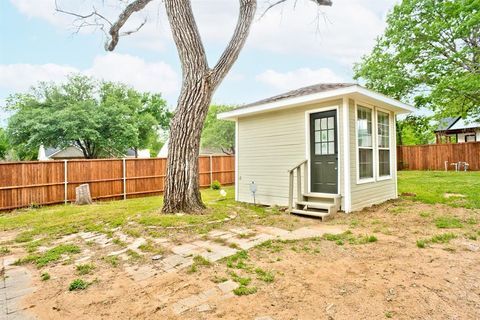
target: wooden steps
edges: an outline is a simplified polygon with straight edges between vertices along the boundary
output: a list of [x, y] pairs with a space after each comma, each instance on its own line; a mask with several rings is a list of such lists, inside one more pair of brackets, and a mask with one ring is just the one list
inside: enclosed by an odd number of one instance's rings
[[337, 212], [340, 208], [341, 196], [339, 195], [328, 194], [314, 193], [302, 193], [302, 198], [295, 202], [295, 205], [290, 212], [296, 214], [312, 216], [316, 217], [320, 217], [322, 220], [326, 217]]

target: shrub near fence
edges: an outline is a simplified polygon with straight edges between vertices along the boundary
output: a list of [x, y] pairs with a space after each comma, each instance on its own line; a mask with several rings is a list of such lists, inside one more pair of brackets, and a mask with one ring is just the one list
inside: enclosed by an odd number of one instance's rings
[[[22, 162], [10, 162], [0, 163], [0, 210], [6, 210], [29, 206], [33, 204], [43, 205], [70, 202], [75, 200], [75, 189], [79, 184], [89, 183], [92, 198], [96, 200], [103, 199], [123, 199], [163, 193], [167, 162], [165, 158], [150, 158], [148, 159], [107, 159], [85, 160]], [[234, 184], [234, 156], [200, 156], [199, 161], [199, 182], [201, 187], [209, 187], [212, 181], [217, 180], [223, 185]]]
[[[417, 145], [415, 146], [399, 146], [397, 152], [398, 168], [408, 170], [445, 170], [445, 160], [450, 163], [457, 162], [467, 162], [469, 165], [469, 170], [480, 170], [480, 142], [467, 142], [469, 143], [447, 144]], [[453, 170], [453, 167], [449, 165], [448, 170]]]

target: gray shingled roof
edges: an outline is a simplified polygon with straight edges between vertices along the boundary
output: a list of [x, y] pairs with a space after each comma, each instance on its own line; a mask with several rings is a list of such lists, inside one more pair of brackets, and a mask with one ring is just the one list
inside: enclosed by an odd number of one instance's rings
[[462, 117], [447, 117], [449, 118], [444, 118], [439, 121], [437, 129], [434, 131], [444, 131], [449, 129]]
[[338, 89], [358, 85], [354, 83], [322, 83], [314, 85], [297, 89], [278, 95], [252, 103], [241, 106], [235, 109], [240, 109], [264, 104], [278, 101], [290, 98], [298, 97], [318, 93]]

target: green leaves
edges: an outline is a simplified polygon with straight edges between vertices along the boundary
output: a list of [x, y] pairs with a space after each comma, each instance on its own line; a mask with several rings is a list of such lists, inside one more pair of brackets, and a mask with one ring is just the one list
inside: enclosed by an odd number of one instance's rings
[[5, 130], [2, 128], [0, 128], [0, 160], [3, 159], [5, 159], [10, 148], [10, 146]]
[[387, 18], [387, 28], [383, 36], [378, 39], [375, 47], [370, 55], [363, 57], [362, 61], [355, 66], [355, 79], [365, 79], [368, 87], [399, 99], [414, 101], [417, 107], [427, 107], [440, 113], [444, 116], [453, 115], [472, 115], [478, 117], [480, 113], [480, 41], [480, 0], [439, 1], [435, 0], [404, 0], [396, 6]]
[[[73, 145], [81, 149], [86, 158], [119, 157], [123, 156], [129, 148], [147, 148], [158, 140], [157, 131], [161, 128], [167, 128], [172, 115], [166, 108], [166, 103], [159, 94], [140, 93], [125, 85], [111, 82], [98, 82], [89, 77], [77, 75], [69, 78], [68, 82], [62, 85], [58, 85], [41, 83], [28, 94], [17, 94], [9, 97], [7, 108], [14, 111], [8, 122], [8, 134], [12, 145], [21, 146], [27, 150], [38, 150], [39, 146], [64, 148]], [[28, 156], [28, 151], [26, 156], [18, 155], [21, 160]]]
[[235, 130], [235, 126], [234, 122], [217, 119], [217, 115], [222, 112], [230, 111], [235, 108], [233, 106], [217, 105], [211, 105], [207, 115], [202, 133], [201, 144], [203, 148], [210, 148], [221, 149], [224, 153], [233, 154], [234, 152]]

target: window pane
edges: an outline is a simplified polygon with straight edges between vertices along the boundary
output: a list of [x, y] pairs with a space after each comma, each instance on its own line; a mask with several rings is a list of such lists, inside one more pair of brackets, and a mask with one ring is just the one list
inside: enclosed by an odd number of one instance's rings
[[334, 127], [334, 117], [329, 117], [328, 120], [328, 127], [329, 129], [333, 129]]
[[364, 107], [359, 106], [357, 110], [357, 123], [358, 147], [372, 147], [372, 110]]
[[322, 154], [328, 154], [327, 143], [322, 143], [321, 155]]
[[384, 112], [378, 111], [378, 141], [379, 147], [384, 148], [389, 148], [389, 135], [390, 131], [389, 124], [389, 114]]
[[334, 130], [328, 130], [328, 141], [332, 141], [336, 140], [334, 138]]
[[389, 176], [390, 174], [390, 151], [388, 150], [379, 150], [379, 176]]
[[373, 178], [373, 150], [371, 149], [359, 149], [359, 175], [360, 179], [371, 178]]
[[321, 141], [324, 142], [328, 140], [327, 130], [326, 132], [326, 130], [322, 130], [321, 133]]
[[327, 120], [326, 118], [322, 118], [321, 121], [321, 129], [325, 130], [326, 128], [327, 130]]
[[314, 120], [315, 126], [315, 130], [320, 130], [320, 119], [316, 119]]
[[316, 144], [318, 142], [320, 142], [320, 131], [315, 131], [315, 140]]
[[317, 155], [321, 154], [320, 145], [320, 143], [315, 143], [315, 154]]
[[328, 150], [328, 154], [335, 154], [335, 147], [334, 142], [329, 142], [328, 145], [329, 145]]

